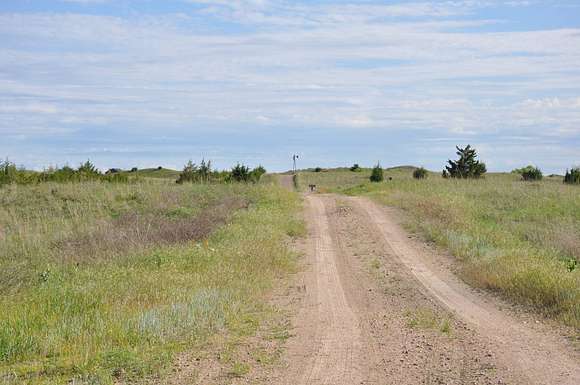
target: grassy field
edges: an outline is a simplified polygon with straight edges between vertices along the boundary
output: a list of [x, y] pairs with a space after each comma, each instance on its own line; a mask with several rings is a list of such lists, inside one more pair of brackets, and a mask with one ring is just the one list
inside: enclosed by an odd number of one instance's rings
[[160, 168], [149, 168], [147, 169], [140, 169], [134, 172], [128, 171], [122, 171], [121, 174], [130, 177], [150, 178], [169, 179], [177, 180], [181, 171], [163, 168], [159, 169]]
[[304, 233], [303, 223], [295, 217], [300, 203], [295, 195], [272, 185], [178, 185], [172, 182], [146, 180], [130, 184], [87, 183], [5, 186], [0, 197], [0, 375], [0, 384], [50, 384], [65, 383], [110, 384], [163, 375], [179, 352], [194, 349], [216, 333], [233, 335], [251, 333], [267, 310], [262, 298], [275, 280], [293, 270], [296, 258], [285, 245], [288, 238]]
[[317, 184], [322, 190], [369, 196], [381, 203], [402, 208], [409, 214], [409, 225], [428, 239], [451, 251], [461, 263], [463, 277], [474, 285], [496, 291], [518, 303], [525, 304], [568, 325], [580, 328], [580, 267], [573, 267], [580, 259], [580, 187], [564, 185], [561, 177], [547, 178], [540, 182], [524, 182], [515, 174], [490, 174], [480, 180], [447, 180], [432, 172], [426, 180], [414, 180], [408, 167], [385, 170], [386, 182], [374, 184], [363, 181], [370, 173], [369, 169], [359, 173], [341, 170], [322, 173], [304, 172], [297, 177], [301, 188], [311, 183]]

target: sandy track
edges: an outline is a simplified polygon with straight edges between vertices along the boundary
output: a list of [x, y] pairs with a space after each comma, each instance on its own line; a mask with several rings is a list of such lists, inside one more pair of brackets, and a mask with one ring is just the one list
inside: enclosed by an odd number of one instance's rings
[[[364, 198], [348, 198], [315, 194], [306, 196], [305, 212], [310, 234], [305, 245], [305, 272], [301, 275], [291, 296], [296, 307], [293, 335], [288, 344], [284, 368], [271, 376], [269, 383], [288, 384], [433, 384], [578, 384], [580, 379], [578, 355], [553, 333], [543, 333], [536, 324], [533, 329], [512, 318], [485, 301], [438, 263], [436, 255], [426, 251], [424, 245], [408, 237], [388, 210]], [[432, 313], [437, 325], [427, 328], [412, 326], [410, 319], [425, 312]], [[451, 333], [442, 333], [439, 329], [440, 322], [449, 318]]]
[[465, 321], [475, 326], [478, 332], [491, 339], [502, 359], [510, 365], [521, 376], [528, 379], [530, 384], [561, 384], [572, 385], [580, 383], [580, 362], [577, 357], [555, 338], [532, 329], [503, 313], [492, 305], [486, 303], [465, 285], [429, 263], [429, 258], [419, 248], [415, 247], [401, 227], [388, 215], [388, 211], [367, 199], [353, 197], [352, 201], [365, 211], [373, 225], [380, 231], [385, 242], [399, 259], [412, 273], [417, 280], [428, 290], [430, 294]]

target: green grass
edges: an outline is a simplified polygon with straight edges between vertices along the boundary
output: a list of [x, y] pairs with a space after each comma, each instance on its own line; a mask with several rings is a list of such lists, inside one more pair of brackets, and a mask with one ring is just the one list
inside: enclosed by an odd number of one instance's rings
[[170, 179], [177, 180], [181, 171], [163, 168], [160, 169], [156, 168], [149, 168], [147, 169], [141, 169], [135, 172], [123, 171], [122, 174], [129, 176], [136, 176], [144, 178], [153, 178]]
[[141, 182], [127, 185], [88, 183], [60, 185], [9, 186], [3, 189], [0, 201], [0, 291], [0, 382], [10, 384], [41, 384], [66, 383], [109, 384], [165, 374], [176, 353], [197, 348], [216, 333], [239, 335], [251, 334], [268, 311], [263, 299], [276, 278], [283, 277], [295, 267], [295, 257], [284, 244], [288, 234], [304, 234], [303, 224], [294, 217], [300, 203], [295, 195], [272, 185], [240, 185], [200, 186]]
[[329, 172], [317, 181], [315, 173], [300, 174], [301, 183], [317, 183], [331, 191], [368, 196], [383, 204], [399, 207], [407, 212], [411, 228], [455, 255], [460, 263], [463, 277], [473, 285], [493, 290], [518, 303], [524, 304], [576, 328], [580, 327], [580, 269], [570, 270], [571, 262], [580, 260], [580, 189], [576, 186], [563, 185], [561, 177], [545, 178], [540, 182], [523, 182], [519, 176], [511, 174], [490, 174], [480, 180], [446, 180], [433, 172], [424, 180], [414, 180], [410, 170], [398, 169], [385, 171], [385, 177], [391, 176], [393, 180], [377, 184], [359, 183], [361, 178], [344, 171]]

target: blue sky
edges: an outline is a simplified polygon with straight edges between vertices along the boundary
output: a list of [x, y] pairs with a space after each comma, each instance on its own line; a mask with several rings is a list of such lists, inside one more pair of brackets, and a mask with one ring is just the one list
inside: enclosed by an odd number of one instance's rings
[[37, 170], [49, 165], [77, 164], [89, 158], [101, 168], [163, 166], [179, 168], [189, 159], [210, 158], [221, 169], [240, 162], [282, 171], [291, 167], [291, 154], [299, 153], [302, 167], [381, 163], [386, 166], [413, 163], [439, 171], [454, 153], [454, 145], [474, 144], [491, 171], [506, 170], [532, 163], [549, 172], [559, 172], [580, 162], [580, 1], [493, 0], [411, 1], [155, 0], [1, 0], [0, 5], [0, 156]]

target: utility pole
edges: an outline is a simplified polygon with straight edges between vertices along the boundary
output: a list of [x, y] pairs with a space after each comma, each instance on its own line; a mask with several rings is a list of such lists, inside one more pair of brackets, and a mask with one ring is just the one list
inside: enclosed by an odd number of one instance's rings
[[296, 162], [299, 157], [297, 154], [294, 154], [292, 158], [293, 158], [293, 172], [295, 175], [297, 170], [296, 163]]

